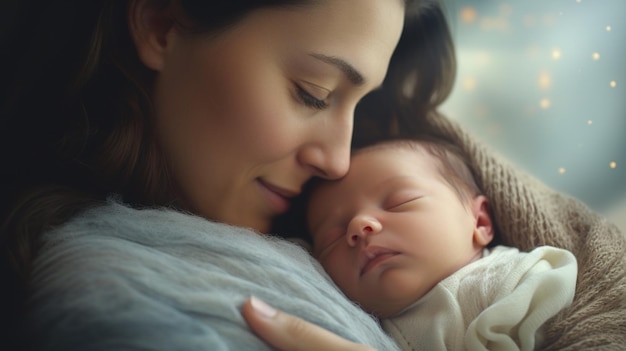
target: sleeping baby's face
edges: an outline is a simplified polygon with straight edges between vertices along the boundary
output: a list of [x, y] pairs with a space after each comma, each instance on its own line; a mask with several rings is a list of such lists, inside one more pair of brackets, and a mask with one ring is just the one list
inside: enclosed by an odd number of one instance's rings
[[361, 304], [364, 309], [381, 317], [387, 317], [397, 313], [417, 300], [441, 280], [471, 261], [481, 252], [483, 245], [477, 245], [474, 238], [476, 221], [471, 209], [463, 204], [457, 195], [440, 174], [437, 161], [422, 149], [413, 149], [406, 147], [376, 147], [361, 151], [353, 156], [349, 173], [341, 180], [323, 183], [316, 187], [312, 194], [307, 214], [307, 225], [313, 237], [313, 252], [338, 286], [352, 299]]

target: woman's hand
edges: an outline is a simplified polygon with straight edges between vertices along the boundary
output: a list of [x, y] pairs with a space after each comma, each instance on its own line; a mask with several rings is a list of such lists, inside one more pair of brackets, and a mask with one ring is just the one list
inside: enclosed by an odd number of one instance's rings
[[244, 318], [255, 333], [270, 345], [279, 350], [286, 351], [311, 351], [315, 350], [352, 351], [376, 351], [370, 347], [352, 342], [342, 338], [318, 326], [305, 321], [301, 319], [274, 309], [262, 301], [254, 297], [250, 297], [244, 304], [242, 308], [242, 313]]

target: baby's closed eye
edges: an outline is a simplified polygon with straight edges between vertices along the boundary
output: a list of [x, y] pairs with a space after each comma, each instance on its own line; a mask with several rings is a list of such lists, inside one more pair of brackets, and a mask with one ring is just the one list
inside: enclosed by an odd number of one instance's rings
[[383, 205], [383, 209], [390, 211], [399, 211], [403, 210], [408, 207], [415, 204], [416, 201], [420, 199], [423, 196], [413, 191], [402, 191], [393, 193], [384, 200]]

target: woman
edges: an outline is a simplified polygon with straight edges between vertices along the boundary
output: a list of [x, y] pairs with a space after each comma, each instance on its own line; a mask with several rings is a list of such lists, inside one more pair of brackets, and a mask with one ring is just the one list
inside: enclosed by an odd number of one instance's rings
[[[291, 201], [310, 177], [339, 178], [347, 171], [355, 105], [369, 92], [379, 88], [372, 97], [420, 116], [438, 105], [448, 94], [454, 72], [454, 60], [448, 30], [437, 2], [413, 0], [291, 1], [229, 1], [216, 7], [207, 1], [132, 0], [128, 2], [112, 0], [63, 4], [33, 1], [16, 4], [19, 21], [8, 33], [6, 46], [13, 55], [4, 58], [3, 67], [9, 67], [2, 103], [2, 151], [6, 166], [2, 210], [3, 269], [15, 287], [6, 301], [12, 323], [23, 314], [28, 315], [24, 332], [37, 348], [131, 347], [138, 337], [153, 347], [171, 348], [181, 335], [170, 329], [174, 315], [192, 323], [188, 331], [214, 326], [209, 322], [197, 324], [187, 307], [174, 307], [170, 321], [154, 312], [168, 333], [167, 343], [154, 337], [166, 335], [143, 319], [122, 329], [115, 323], [136, 319], [133, 308], [143, 303], [142, 295], [132, 300], [120, 291], [128, 281], [101, 280], [116, 268], [153, 267], [150, 258], [135, 261], [135, 251], [119, 254], [129, 247], [151, 253], [160, 250], [157, 238], [118, 237], [132, 228], [118, 221], [120, 212], [139, 220], [148, 214], [158, 232], [177, 219], [187, 227], [221, 230], [257, 243], [248, 232], [180, 216], [182, 211], [207, 219], [267, 233], [273, 218], [287, 210]], [[313, 326], [280, 329], [281, 321], [301, 325], [301, 321], [279, 313], [276, 326], [279, 330], [270, 340], [288, 350], [298, 345], [285, 344], [303, 329], [323, 344], [310, 344], [310, 348], [355, 346], [329, 332], [316, 333]], [[367, 143], [370, 126], [383, 134], [406, 123], [375, 114], [356, 132]], [[379, 348], [389, 344], [382, 333], [364, 316], [349, 327], [366, 335], [374, 333]], [[206, 344], [208, 349], [240, 340], [256, 345], [243, 331], [233, 336], [215, 326], [216, 345]], [[333, 306], [321, 317], [310, 307], [309, 318], [332, 322]], [[121, 299], [114, 310], [97, 310], [111, 299]], [[266, 246], [280, 258], [285, 242]], [[123, 277], [132, 280], [145, 275], [141, 271]], [[169, 284], [167, 272], [153, 276]], [[243, 311], [256, 325], [248, 303]], [[270, 293], [260, 283], [250, 290]], [[155, 282], [142, 286], [149, 296]], [[346, 313], [357, 313], [353, 306], [342, 306]], [[117, 195], [114, 205], [106, 204], [111, 195]], [[310, 279], [325, 282], [312, 271]], [[274, 282], [274, 289], [291, 281]], [[93, 234], [102, 242], [94, 247]], [[243, 323], [232, 319], [239, 329]], [[109, 228], [104, 234], [96, 229]]]

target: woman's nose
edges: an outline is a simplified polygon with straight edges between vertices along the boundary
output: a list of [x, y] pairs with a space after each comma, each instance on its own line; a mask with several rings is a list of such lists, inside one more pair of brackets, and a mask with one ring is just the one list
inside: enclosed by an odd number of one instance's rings
[[328, 116], [329, 119], [335, 118], [334, 122], [321, 121], [313, 136], [311, 141], [302, 147], [299, 153], [299, 162], [309, 168], [314, 175], [327, 179], [336, 179], [345, 175], [348, 171], [350, 160], [350, 148], [353, 124], [353, 114], [349, 113], [344, 116]]
[[368, 215], [357, 215], [349, 222], [346, 234], [346, 238], [348, 245], [352, 247], [356, 246], [359, 242], [363, 240], [367, 240], [371, 235], [375, 235], [379, 233], [382, 229], [382, 224], [375, 217]]

